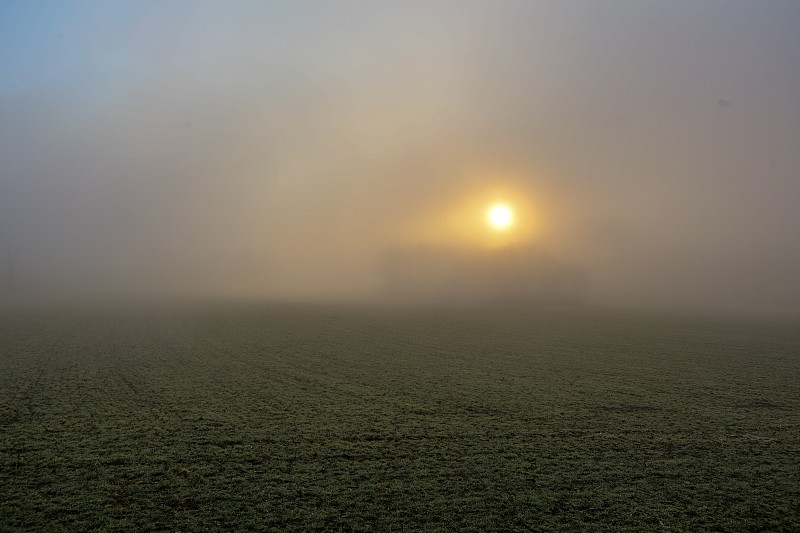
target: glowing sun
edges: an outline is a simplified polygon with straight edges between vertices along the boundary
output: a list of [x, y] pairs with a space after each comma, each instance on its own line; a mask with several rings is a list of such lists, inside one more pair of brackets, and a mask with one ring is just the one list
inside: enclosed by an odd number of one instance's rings
[[492, 228], [496, 230], [503, 230], [508, 228], [513, 224], [514, 218], [514, 213], [510, 206], [505, 204], [494, 204], [487, 210], [487, 221]]

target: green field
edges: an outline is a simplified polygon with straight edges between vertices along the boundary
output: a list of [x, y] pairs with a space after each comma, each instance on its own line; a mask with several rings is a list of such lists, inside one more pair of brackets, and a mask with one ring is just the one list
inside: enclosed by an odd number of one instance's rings
[[91, 530], [301, 530], [736, 531], [800, 531], [800, 325], [795, 323], [607, 313], [590, 310], [526, 310], [518, 308], [399, 308], [226, 303], [207, 306], [11, 313], [0, 314], [0, 531]]

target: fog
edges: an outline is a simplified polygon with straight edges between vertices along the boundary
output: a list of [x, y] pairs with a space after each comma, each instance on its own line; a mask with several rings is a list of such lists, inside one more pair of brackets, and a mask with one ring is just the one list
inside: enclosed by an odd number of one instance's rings
[[[672, 309], [800, 313], [800, 4], [792, 1], [452, 1], [436, 2], [3, 2], [0, 6], [0, 280], [0, 296], [4, 301], [88, 296], [220, 295], [251, 298], [435, 300], [557, 302]], [[486, 227], [484, 209], [495, 200], [511, 204], [517, 216], [514, 227], [501, 233]]]

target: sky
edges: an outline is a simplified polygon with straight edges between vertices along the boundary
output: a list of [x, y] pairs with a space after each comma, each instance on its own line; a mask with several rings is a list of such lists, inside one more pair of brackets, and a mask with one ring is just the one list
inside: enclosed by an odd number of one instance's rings
[[[790, 0], [626, 1], [242, 1], [25, 1], [0, 2], [0, 249], [4, 266], [0, 288], [6, 295], [203, 294], [312, 299], [387, 297], [431, 299], [565, 301], [614, 306], [800, 313], [800, 3]], [[498, 200], [514, 208], [515, 225], [500, 233], [485, 225], [485, 209]]]

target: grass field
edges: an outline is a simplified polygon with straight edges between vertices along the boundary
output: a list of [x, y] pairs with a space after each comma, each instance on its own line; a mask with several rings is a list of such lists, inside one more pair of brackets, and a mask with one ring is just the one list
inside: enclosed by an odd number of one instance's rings
[[283, 530], [800, 531], [800, 327], [797, 323], [648, 316], [583, 310], [534, 311], [510, 308], [397, 308], [294, 305], [219, 304], [186, 308], [7, 313], [0, 316], [0, 530]]

